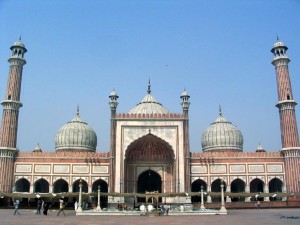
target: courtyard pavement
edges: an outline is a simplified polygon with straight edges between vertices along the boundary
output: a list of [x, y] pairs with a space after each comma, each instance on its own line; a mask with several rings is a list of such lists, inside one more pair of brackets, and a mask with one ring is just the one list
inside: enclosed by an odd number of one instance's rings
[[159, 216], [155, 217], [139, 216], [76, 216], [74, 211], [70, 210], [65, 210], [65, 217], [62, 213], [57, 217], [57, 210], [49, 210], [48, 215], [35, 215], [35, 210], [20, 209], [20, 215], [13, 215], [13, 209], [0, 209], [0, 225], [34, 225], [32, 224], [46, 225], [121, 225], [188, 225], [251, 225], [299, 225], [300, 223], [300, 208], [284, 208], [282, 209], [250, 209], [228, 210], [228, 215], [216, 215], [172, 216]]

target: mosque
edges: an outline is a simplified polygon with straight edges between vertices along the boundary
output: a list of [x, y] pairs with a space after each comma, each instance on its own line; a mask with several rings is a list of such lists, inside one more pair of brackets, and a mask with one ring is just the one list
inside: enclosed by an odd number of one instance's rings
[[[290, 59], [286, 54], [288, 47], [281, 41], [277, 40], [270, 51], [275, 55], [272, 63], [275, 67], [275, 71], [277, 83], [278, 99], [276, 106], [279, 110], [282, 147], [279, 152], [266, 152], [260, 144], [255, 152], [243, 152], [243, 136], [240, 130], [233, 124], [227, 120], [220, 109], [218, 117], [204, 132], [201, 140], [202, 152], [190, 152], [189, 137], [189, 115], [190, 97], [187, 91], [183, 92], [178, 100], [182, 108], [182, 113], [173, 113], [156, 100], [151, 91], [151, 85], [149, 81], [146, 94], [139, 103], [128, 112], [122, 113], [117, 112], [118, 100], [118, 94], [114, 90], [109, 96], [108, 101], [111, 113], [110, 122], [110, 148], [108, 152], [97, 152], [97, 136], [93, 129], [81, 118], [79, 110], [73, 119], [58, 130], [55, 140], [55, 150], [51, 152], [45, 152], [38, 146], [31, 152], [24, 152], [16, 148], [17, 144], [18, 118], [19, 110], [23, 105], [20, 101], [23, 66], [26, 64], [25, 55], [27, 51], [23, 42], [19, 39], [11, 47], [11, 55], [8, 61], [10, 65], [6, 92], [4, 99], [1, 103], [3, 109], [0, 133], [0, 193], [24, 192], [33, 193], [73, 193], [79, 191], [79, 181], [82, 182], [82, 191], [87, 193], [96, 192], [99, 185], [102, 192], [121, 194], [113, 197], [101, 197], [102, 205], [131, 202], [121, 193], [142, 193], [156, 191], [160, 193], [187, 193], [186, 197], [179, 197], [169, 196], [159, 201], [171, 203], [196, 203], [200, 201], [199, 195], [190, 197], [188, 193], [199, 192], [201, 188], [208, 193], [220, 192], [221, 183], [225, 185], [226, 201], [227, 206], [244, 207], [251, 205], [258, 199], [266, 206], [300, 206], [300, 200], [295, 193], [300, 192], [300, 149], [295, 110], [296, 103], [293, 96], [288, 67]], [[205, 203], [213, 205], [221, 199], [212, 195], [205, 195]], [[251, 197], [248, 193], [256, 195]], [[70, 202], [74, 199], [68, 198]]]

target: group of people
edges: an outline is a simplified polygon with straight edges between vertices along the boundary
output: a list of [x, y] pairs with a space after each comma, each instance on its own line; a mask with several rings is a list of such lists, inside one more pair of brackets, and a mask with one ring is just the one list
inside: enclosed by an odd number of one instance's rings
[[[142, 203], [142, 205], [140, 205], [139, 209], [141, 210], [139, 211], [146, 212], [151, 212], [155, 211], [155, 209], [153, 205], [152, 204], [148, 204], [147, 207]], [[160, 209], [162, 213], [163, 214], [168, 215], [170, 209], [170, 205], [162, 205], [160, 208]]]
[[[49, 207], [53, 204], [47, 203], [49, 202], [45, 202], [40, 198], [38, 198], [37, 202], [37, 206], [35, 214], [38, 215], [42, 214], [41, 213], [41, 210], [44, 215], [48, 215], [48, 213]], [[14, 215], [18, 214], [19, 215], [20, 215], [19, 208], [20, 201], [18, 200], [16, 200], [13, 202], [14, 206]], [[59, 208], [57, 216], [62, 212], [65, 216], [64, 210], [65, 206], [64, 205], [64, 201], [65, 200], [61, 199], [59, 201]]]
[[40, 198], [38, 198], [37, 205], [36, 213], [34, 214], [39, 215], [41, 214], [41, 209], [43, 213], [45, 215], [49, 214], [48, 213], [48, 210], [50, 206], [50, 203], [45, 202]]

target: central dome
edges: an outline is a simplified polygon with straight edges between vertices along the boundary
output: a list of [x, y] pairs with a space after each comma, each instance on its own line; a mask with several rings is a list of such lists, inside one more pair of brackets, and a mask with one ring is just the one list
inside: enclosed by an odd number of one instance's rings
[[148, 85], [148, 89], [147, 93], [148, 93], [140, 103], [139, 103], [132, 109], [127, 113], [132, 114], [169, 114], [170, 112], [169, 110], [164, 107], [161, 103], [157, 102], [155, 98], [151, 95], [151, 91], [150, 88], [151, 86], [149, 81]]
[[97, 142], [97, 138], [96, 134], [92, 128], [85, 122], [83, 122], [80, 118], [79, 113], [78, 111], [76, 117], [61, 128], [58, 132], [55, 139], [55, 147], [56, 151], [96, 151]]
[[243, 137], [241, 131], [235, 126], [231, 123], [226, 120], [222, 115], [221, 110], [220, 111], [219, 116], [216, 121], [209, 126], [203, 134], [202, 137], [201, 141], [202, 147], [203, 152], [212, 151], [243, 151]]

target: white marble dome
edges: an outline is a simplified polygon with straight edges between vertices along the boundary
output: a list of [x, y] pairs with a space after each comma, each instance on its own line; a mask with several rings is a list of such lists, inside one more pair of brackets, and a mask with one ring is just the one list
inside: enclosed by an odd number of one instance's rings
[[58, 151], [96, 151], [97, 142], [97, 138], [96, 134], [92, 128], [85, 122], [80, 119], [79, 112], [78, 112], [75, 118], [62, 127], [57, 133], [55, 140], [55, 150]]
[[127, 113], [132, 114], [168, 114], [171, 112], [166, 108], [161, 104], [162, 103], [157, 102], [155, 98], [151, 95], [150, 84], [150, 82], [149, 81], [147, 94], [143, 99], [140, 103], [139, 103], [132, 109]]
[[201, 143], [203, 152], [216, 151], [243, 151], [243, 137], [241, 131], [235, 126], [230, 122], [227, 121], [223, 116], [221, 112], [220, 112], [219, 116], [214, 123], [211, 124], [202, 135]]

